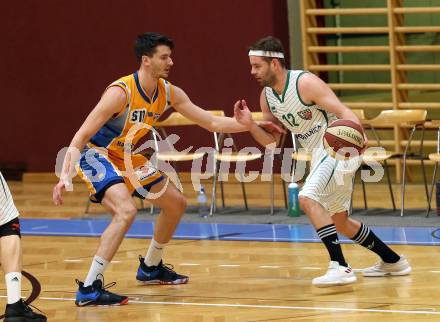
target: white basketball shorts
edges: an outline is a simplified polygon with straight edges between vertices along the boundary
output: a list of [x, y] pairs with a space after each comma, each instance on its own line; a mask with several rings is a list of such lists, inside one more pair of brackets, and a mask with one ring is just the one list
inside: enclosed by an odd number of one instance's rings
[[362, 162], [360, 156], [346, 161], [342, 160], [337, 160], [329, 156], [324, 149], [315, 149], [313, 156], [310, 173], [306, 179], [305, 183], [299, 195], [309, 198], [318, 202], [332, 215], [340, 212], [349, 211], [352, 195], [354, 175]]

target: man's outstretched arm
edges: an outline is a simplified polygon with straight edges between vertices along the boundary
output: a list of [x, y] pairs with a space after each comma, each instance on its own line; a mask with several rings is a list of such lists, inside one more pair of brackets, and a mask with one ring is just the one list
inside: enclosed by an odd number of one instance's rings
[[[253, 129], [249, 125], [238, 122], [235, 118], [211, 115], [213, 114], [199, 107], [193, 103], [191, 101], [184, 91], [178, 87], [173, 86], [174, 94], [174, 100], [172, 105], [176, 110], [189, 119], [193, 121], [202, 127], [212, 132], [234, 133], [250, 131]], [[276, 131], [281, 131], [283, 130], [276, 125], [265, 121], [261, 126]]]
[[264, 89], [260, 96], [260, 104], [261, 110], [263, 114], [264, 121], [259, 122], [255, 122], [252, 118], [252, 114], [247, 106], [246, 101], [242, 100], [237, 102], [234, 109], [235, 118], [242, 124], [249, 128], [249, 131], [253, 137], [257, 142], [263, 146], [273, 145], [278, 146], [282, 133], [285, 133], [283, 127], [279, 122], [272, 114], [269, 110], [266, 101], [264, 94]]

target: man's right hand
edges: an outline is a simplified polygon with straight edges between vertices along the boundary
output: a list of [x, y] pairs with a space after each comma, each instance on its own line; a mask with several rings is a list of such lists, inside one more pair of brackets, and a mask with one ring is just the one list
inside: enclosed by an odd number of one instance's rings
[[67, 186], [68, 186], [68, 182], [66, 180], [62, 179], [60, 179], [60, 181], [54, 186], [53, 191], [53, 201], [55, 205], [62, 205], [63, 203], [62, 193], [65, 191]]
[[234, 117], [239, 123], [243, 125], [249, 130], [251, 129], [254, 124], [254, 119], [253, 121], [252, 115], [249, 108], [248, 107], [245, 100], [238, 100], [234, 105]]

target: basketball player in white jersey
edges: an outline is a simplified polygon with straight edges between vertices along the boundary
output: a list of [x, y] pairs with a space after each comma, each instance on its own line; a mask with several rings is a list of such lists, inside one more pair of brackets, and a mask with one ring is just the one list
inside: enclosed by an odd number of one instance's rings
[[[328, 124], [337, 119], [348, 119], [362, 126], [356, 115], [340, 101], [326, 83], [313, 74], [300, 70], [288, 70], [285, 63], [283, 46], [279, 40], [273, 37], [265, 37], [250, 47], [249, 54], [251, 73], [263, 88], [260, 97], [260, 106], [266, 120], [281, 124], [295, 134], [303, 148], [314, 153], [311, 170], [299, 195], [300, 205], [309, 218], [327, 249], [330, 256], [330, 264], [326, 274], [313, 280], [312, 284], [321, 287], [353, 283], [357, 280], [355, 275], [343, 256], [337, 233], [341, 233], [354, 241], [379, 255], [382, 260], [374, 266], [363, 270], [363, 276], [407, 275], [412, 270], [407, 260], [397, 254], [386, 245], [365, 225], [349, 217], [349, 212], [353, 178], [359, 165], [359, 158], [352, 161], [338, 161], [328, 155], [323, 148], [323, 136]], [[244, 100], [235, 104], [235, 118], [250, 129], [255, 129], [256, 125], [248, 109], [241, 109], [247, 105]], [[251, 133], [256, 141], [265, 146], [279, 140], [280, 134], [252, 130]], [[346, 165], [351, 171], [342, 170]]]
[[19, 212], [15, 206], [9, 189], [1, 173], [0, 174], [0, 236], [1, 258], [1, 265], [4, 271], [7, 291], [7, 302], [4, 321], [42, 322], [46, 321], [46, 317], [33, 311], [21, 298], [21, 284], [22, 274], [21, 276], [22, 265], [20, 235]]

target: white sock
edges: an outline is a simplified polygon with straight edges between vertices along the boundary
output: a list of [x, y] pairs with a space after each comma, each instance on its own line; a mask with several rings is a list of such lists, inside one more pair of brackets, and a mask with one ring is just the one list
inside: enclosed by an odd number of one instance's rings
[[144, 261], [147, 266], [157, 266], [160, 262], [162, 258], [163, 251], [166, 245], [166, 242], [165, 244], [161, 244], [152, 239], [150, 244], [146, 255]]
[[5, 279], [7, 290], [7, 304], [11, 304], [15, 303], [21, 299], [21, 280], [22, 274], [19, 272], [11, 272], [6, 274], [5, 275]]
[[93, 284], [92, 283], [97, 279], [98, 274], [102, 274], [103, 275], [106, 268], [109, 262], [101, 257], [96, 255], [95, 255], [92, 261], [92, 263], [84, 284], [85, 288], [86, 287]]

